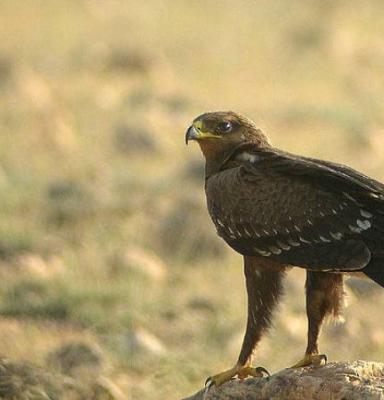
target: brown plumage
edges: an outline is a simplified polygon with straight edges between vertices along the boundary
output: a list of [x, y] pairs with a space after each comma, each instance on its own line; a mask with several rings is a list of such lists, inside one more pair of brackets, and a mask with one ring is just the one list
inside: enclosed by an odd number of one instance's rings
[[307, 269], [306, 293], [308, 322], [308, 343], [305, 357], [295, 366], [301, 366], [321, 362], [325, 357], [319, 356], [317, 340], [323, 319], [330, 314], [339, 315], [343, 291], [342, 274], [357, 271], [363, 272], [384, 287], [384, 185], [348, 167], [330, 162], [303, 157], [287, 153], [272, 147], [263, 132], [250, 120], [233, 112], [214, 112], [204, 114], [196, 118], [186, 134], [186, 141], [197, 140], [206, 159], [206, 174], [205, 187], [208, 209], [219, 235], [235, 250], [243, 255], [248, 297], [248, 323], [238, 362], [233, 368], [211, 378], [210, 383], [220, 384], [234, 376], [260, 375], [260, 370], [249, 368], [251, 355], [260, 338], [270, 324], [271, 313], [281, 291], [281, 279], [287, 267], [298, 266]]

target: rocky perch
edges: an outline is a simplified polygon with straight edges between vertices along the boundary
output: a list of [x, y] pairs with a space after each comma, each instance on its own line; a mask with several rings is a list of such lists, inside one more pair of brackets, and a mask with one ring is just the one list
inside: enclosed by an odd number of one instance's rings
[[206, 394], [204, 389], [192, 396], [183, 400], [187, 400], [285, 400], [384, 400], [384, 363], [357, 361], [352, 362], [346, 362], [330, 363], [321, 367], [310, 367], [295, 369], [285, 369], [273, 375], [269, 378], [250, 378], [243, 381], [235, 380], [228, 382], [220, 387], [212, 387]]

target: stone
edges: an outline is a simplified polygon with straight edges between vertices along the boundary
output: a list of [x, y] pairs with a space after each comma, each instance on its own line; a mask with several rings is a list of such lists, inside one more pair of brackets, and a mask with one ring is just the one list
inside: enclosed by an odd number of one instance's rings
[[269, 378], [250, 378], [242, 381], [234, 380], [226, 383], [219, 387], [212, 387], [207, 392], [204, 388], [194, 395], [183, 400], [238, 400], [242, 399], [251, 400], [330, 400], [384, 400], [384, 363], [360, 361], [348, 362], [330, 363], [322, 367], [309, 367], [294, 369], [285, 369], [276, 373]]

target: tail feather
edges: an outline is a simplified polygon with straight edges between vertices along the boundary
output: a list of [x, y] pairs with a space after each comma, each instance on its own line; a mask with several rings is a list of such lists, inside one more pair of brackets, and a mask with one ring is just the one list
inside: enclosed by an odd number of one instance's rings
[[384, 287], [384, 256], [379, 256], [381, 257], [373, 257], [368, 264], [362, 271], [363, 272], [371, 279], [377, 283], [381, 286]]

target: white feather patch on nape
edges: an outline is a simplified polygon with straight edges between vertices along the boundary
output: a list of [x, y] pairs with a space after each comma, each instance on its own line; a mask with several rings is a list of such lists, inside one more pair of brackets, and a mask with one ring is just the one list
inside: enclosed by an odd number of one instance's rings
[[237, 159], [240, 161], [242, 161], [254, 163], [260, 160], [260, 158], [258, 155], [254, 154], [245, 151], [241, 153], [237, 156]]

